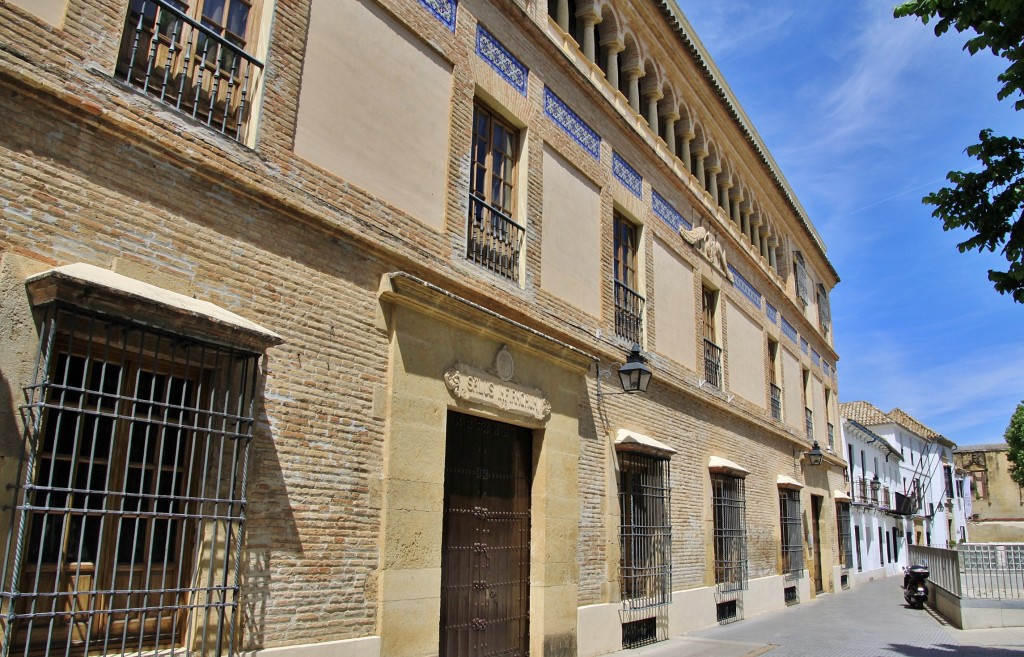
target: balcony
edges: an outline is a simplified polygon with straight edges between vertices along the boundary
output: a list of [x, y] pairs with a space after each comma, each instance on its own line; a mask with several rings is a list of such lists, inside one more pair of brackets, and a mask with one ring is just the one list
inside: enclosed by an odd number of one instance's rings
[[493, 273], [518, 283], [520, 275], [520, 257], [526, 230], [501, 210], [474, 193], [470, 193], [470, 208], [467, 232], [467, 258]]
[[708, 384], [718, 388], [722, 388], [722, 348], [705, 338], [704, 341], [704, 377]]
[[133, 0], [126, 19], [115, 75], [128, 84], [237, 141], [245, 141], [249, 124], [253, 89], [263, 70], [263, 64], [244, 49], [244, 41], [232, 34], [231, 28], [246, 32], [248, 16], [243, 16], [243, 24], [222, 30], [213, 28], [195, 19], [179, 8], [187, 6], [175, 0]]
[[781, 391], [780, 387], [772, 383], [770, 386], [770, 392], [771, 396], [770, 400], [771, 404], [771, 415], [776, 420], [782, 420]]
[[634, 343], [642, 344], [643, 318], [645, 299], [638, 293], [619, 281], [614, 281], [615, 309], [615, 329], [617, 335]]
[[887, 486], [882, 486], [878, 479], [858, 478], [852, 485], [851, 495], [853, 503], [864, 505], [876, 506], [880, 509], [890, 511], [895, 510], [892, 490]]

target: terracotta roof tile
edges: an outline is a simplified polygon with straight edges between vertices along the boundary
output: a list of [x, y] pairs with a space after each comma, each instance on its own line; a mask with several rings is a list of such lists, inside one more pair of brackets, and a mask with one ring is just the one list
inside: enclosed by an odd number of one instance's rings
[[863, 425], [868, 426], [884, 424], [889, 421], [883, 412], [868, 402], [865, 401], [841, 402], [839, 408], [841, 416], [855, 421]]

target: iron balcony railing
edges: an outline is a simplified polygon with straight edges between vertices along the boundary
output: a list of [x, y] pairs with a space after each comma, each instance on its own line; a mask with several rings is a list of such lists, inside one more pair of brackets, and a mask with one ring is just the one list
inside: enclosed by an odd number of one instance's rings
[[503, 277], [518, 283], [520, 276], [520, 260], [525, 234], [525, 228], [511, 219], [503, 210], [487, 202], [476, 194], [471, 192], [468, 228], [467, 258], [488, 270]]
[[705, 338], [704, 341], [704, 365], [705, 375], [704, 377], [708, 384], [718, 388], [722, 388], [722, 348], [711, 341]]
[[237, 43], [182, 11], [183, 3], [172, 0], [134, 0], [128, 13], [115, 75], [130, 85], [236, 140], [246, 141], [253, 89], [265, 66]]
[[781, 420], [782, 416], [781, 388], [774, 384], [770, 384], [771, 404], [771, 414], [774, 419]]
[[877, 480], [865, 478], [861, 477], [854, 482], [852, 498], [855, 503], [874, 505], [879, 505], [880, 487], [872, 486], [872, 482]]
[[813, 441], [813, 437], [814, 431], [813, 412], [811, 408], [805, 407], [805, 427], [806, 435], [809, 440]]
[[882, 486], [878, 493], [878, 505], [881, 509], [888, 510], [892, 508], [891, 496], [891, 492], [888, 486]]
[[614, 283], [615, 307], [615, 329], [617, 335], [638, 344], [642, 342], [643, 317], [645, 302], [644, 297], [617, 279]]

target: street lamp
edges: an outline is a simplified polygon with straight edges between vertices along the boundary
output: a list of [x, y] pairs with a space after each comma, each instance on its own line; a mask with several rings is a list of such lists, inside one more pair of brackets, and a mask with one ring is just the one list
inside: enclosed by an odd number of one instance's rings
[[629, 394], [646, 392], [652, 378], [652, 371], [646, 365], [646, 359], [642, 354], [640, 345], [635, 343], [631, 347], [626, 362], [618, 367], [618, 374], [622, 391], [618, 393], [604, 393], [602, 389], [602, 378], [611, 376], [611, 366], [602, 370], [598, 363], [598, 371], [596, 379], [597, 395], [599, 399], [605, 394]]
[[818, 466], [822, 464], [824, 455], [820, 448], [819, 443], [815, 440], [813, 443], [811, 450], [805, 453], [808, 460], [809, 465], [814, 466]]
[[877, 494], [881, 487], [881, 482], [876, 472], [873, 478], [870, 482], [870, 486], [872, 493]]
[[646, 392], [652, 377], [652, 372], [645, 364], [646, 360], [641, 353], [641, 348], [639, 344], [633, 343], [627, 362], [619, 368], [618, 373], [623, 391], [627, 393]]

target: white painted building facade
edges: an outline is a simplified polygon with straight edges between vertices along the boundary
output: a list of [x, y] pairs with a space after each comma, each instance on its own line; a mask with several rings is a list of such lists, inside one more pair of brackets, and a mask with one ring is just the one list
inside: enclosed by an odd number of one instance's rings
[[886, 414], [867, 402], [840, 403], [844, 453], [849, 465], [848, 474], [851, 499], [851, 530], [854, 549], [854, 564], [849, 570], [853, 582], [900, 573], [906, 564], [906, 547], [910, 544], [944, 547], [968, 540], [966, 520], [969, 516], [969, 480], [956, 470], [953, 458], [954, 443], [897, 408]]

